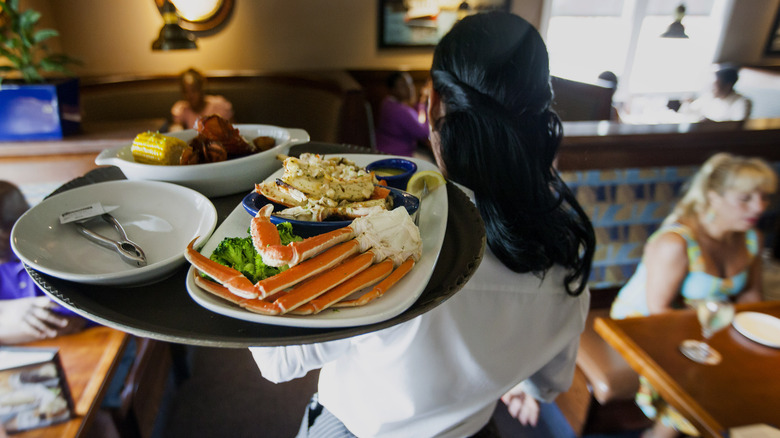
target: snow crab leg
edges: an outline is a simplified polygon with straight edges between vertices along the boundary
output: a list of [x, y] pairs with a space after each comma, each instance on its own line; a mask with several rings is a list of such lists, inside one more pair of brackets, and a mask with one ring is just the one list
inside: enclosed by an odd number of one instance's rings
[[[277, 263], [287, 260], [291, 267], [274, 276], [253, 284], [238, 271], [212, 261], [194, 249], [194, 240], [186, 248], [185, 257], [193, 266], [213, 279], [209, 280], [196, 274], [195, 283], [207, 291], [253, 312], [271, 315], [290, 313], [303, 314], [314, 314], [332, 306], [357, 306], [364, 305], [383, 294], [412, 268], [421, 255], [421, 242], [419, 231], [404, 208], [356, 219], [350, 226], [285, 246], [281, 245], [275, 226], [269, 220], [270, 212], [260, 210], [250, 226], [254, 243], [265, 262], [267, 258]], [[356, 299], [345, 301], [350, 295], [372, 286], [371, 290]]]
[[301, 242], [294, 242], [285, 246], [281, 245], [280, 239], [276, 227], [270, 220], [270, 216], [273, 211], [273, 207], [270, 203], [260, 208], [250, 224], [250, 232], [255, 248], [260, 254], [264, 263], [268, 266], [278, 267], [286, 265], [292, 267], [331, 246], [337, 243], [343, 242], [354, 237], [354, 230], [350, 227], [346, 227], [316, 236], [312, 237]]
[[211, 277], [217, 282], [225, 287], [229, 292], [242, 298], [255, 299], [260, 299], [268, 297], [279, 291], [292, 286], [301, 281], [316, 275], [339, 264], [358, 251], [358, 242], [348, 242], [330, 249], [317, 258], [308, 260], [292, 268], [253, 284], [237, 270], [231, 268], [212, 261], [193, 248], [194, 239], [188, 246], [185, 252], [185, 258], [194, 266]]

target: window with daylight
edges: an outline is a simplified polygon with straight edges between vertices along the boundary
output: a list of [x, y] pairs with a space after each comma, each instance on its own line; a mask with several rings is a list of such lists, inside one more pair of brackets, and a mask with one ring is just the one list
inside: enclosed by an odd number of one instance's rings
[[[550, 53], [550, 67], [553, 75], [577, 81], [595, 83], [601, 72], [612, 71], [619, 79], [616, 100], [622, 101], [637, 95], [662, 95], [675, 98], [690, 96], [708, 87], [712, 81], [712, 64], [723, 27], [727, 0], [601, 0], [597, 2], [577, 0], [545, 0], [546, 20], [542, 30]], [[675, 19], [675, 11], [683, 3], [686, 12], [681, 21], [689, 38], [662, 38], [661, 36]]]

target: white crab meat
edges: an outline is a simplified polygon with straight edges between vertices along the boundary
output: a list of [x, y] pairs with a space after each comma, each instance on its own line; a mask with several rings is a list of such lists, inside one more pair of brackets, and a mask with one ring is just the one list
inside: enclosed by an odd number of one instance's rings
[[375, 260], [391, 259], [396, 266], [400, 265], [405, 259], [412, 258], [417, 262], [421, 256], [422, 242], [418, 227], [414, 223], [411, 217], [404, 208], [400, 207], [391, 211], [380, 214], [375, 214], [355, 219], [350, 226], [355, 231], [356, 237], [360, 245], [360, 252], [364, 252], [370, 249], [376, 254]]

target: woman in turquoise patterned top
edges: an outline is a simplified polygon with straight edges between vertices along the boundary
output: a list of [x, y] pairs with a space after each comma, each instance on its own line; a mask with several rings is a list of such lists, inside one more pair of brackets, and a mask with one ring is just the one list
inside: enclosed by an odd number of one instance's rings
[[[641, 262], [633, 276], [621, 290], [612, 306], [611, 317], [618, 318], [649, 315], [684, 307], [685, 301], [713, 297], [727, 297], [735, 302], [754, 302], [762, 300], [761, 281], [761, 236], [755, 226], [768, 205], [770, 195], [776, 191], [777, 176], [770, 166], [761, 159], [742, 157], [721, 153], [710, 158], [693, 178], [689, 188], [659, 229], [648, 239]], [[696, 430], [656, 396], [644, 379], [637, 401], [648, 416], [657, 420], [656, 425], [647, 436], [662, 436], [697, 435]]]

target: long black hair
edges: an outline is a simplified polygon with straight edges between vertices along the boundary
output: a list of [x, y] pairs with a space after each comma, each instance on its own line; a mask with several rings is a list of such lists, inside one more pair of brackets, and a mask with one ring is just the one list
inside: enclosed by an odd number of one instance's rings
[[562, 122], [551, 108], [552, 97], [547, 50], [538, 32], [526, 21], [518, 16], [501, 12], [492, 12], [465, 17], [436, 46], [431, 72], [433, 88], [439, 95], [444, 108], [444, 116], [432, 122], [434, 134], [439, 136], [441, 157], [447, 177], [474, 190], [477, 207], [485, 223], [488, 245], [501, 262], [515, 272], [531, 272], [541, 277], [556, 263], [571, 269], [565, 280], [566, 291], [577, 296], [585, 289], [593, 258], [595, 239], [591, 222], [553, 166], [563, 134]]

